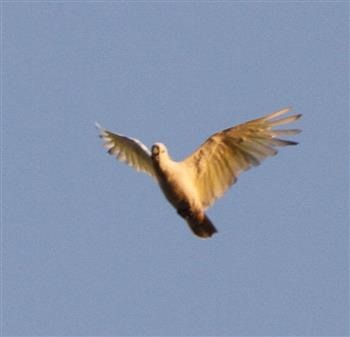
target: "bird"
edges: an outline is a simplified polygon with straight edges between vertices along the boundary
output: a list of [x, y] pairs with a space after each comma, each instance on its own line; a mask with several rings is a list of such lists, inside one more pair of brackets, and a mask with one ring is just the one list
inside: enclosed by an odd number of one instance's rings
[[294, 141], [281, 139], [280, 137], [291, 136], [300, 133], [300, 129], [273, 129], [276, 127], [297, 121], [303, 114], [296, 114], [284, 117], [292, 108], [287, 107], [264, 116], [223, 130], [215, 133], [207, 139], [191, 154], [182, 161], [175, 161], [171, 158], [165, 145], [158, 142], [152, 145], [151, 150], [137, 139], [109, 131], [96, 123], [100, 136], [103, 140], [108, 153], [137, 170], [147, 174], [156, 180], [165, 197], [176, 210], [178, 215], [186, 221], [193, 233], [199, 238], [206, 239], [217, 233], [217, 229], [207, 215], [206, 210], [236, 182], [239, 175], [250, 168], [258, 166], [265, 158], [277, 155], [277, 148], [299, 144]]

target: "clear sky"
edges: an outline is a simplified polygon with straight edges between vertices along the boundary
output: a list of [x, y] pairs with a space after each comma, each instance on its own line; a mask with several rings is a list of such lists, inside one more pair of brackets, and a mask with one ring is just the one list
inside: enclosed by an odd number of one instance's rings
[[[3, 181], [2, 248], [3, 336], [53, 336], [194, 335], [337, 336], [349, 334], [348, 185], [348, 107], [348, 24], [349, 6], [346, 2], [59, 2], [11, 2], [2, 3], [2, 93]], [[198, 240], [165, 199], [152, 179], [136, 172], [106, 154], [94, 126], [95, 120], [108, 129], [138, 138], [150, 147], [156, 140], [165, 143], [174, 159], [181, 160], [214, 132], [290, 105], [304, 117], [294, 126], [304, 130], [294, 138], [300, 145], [281, 149], [280, 154], [242, 175], [237, 184], [207, 212], [220, 232], [209, 240]]]

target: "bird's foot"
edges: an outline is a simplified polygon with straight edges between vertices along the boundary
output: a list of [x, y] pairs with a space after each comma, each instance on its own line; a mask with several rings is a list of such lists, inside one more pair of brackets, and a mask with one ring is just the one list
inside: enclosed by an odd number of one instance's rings
[[193, 218], [194, 214], [189, 208], [179, 208], [181, 209], [177, 209], [177, 213], [182, 217], [185, 219], [189, 218]]

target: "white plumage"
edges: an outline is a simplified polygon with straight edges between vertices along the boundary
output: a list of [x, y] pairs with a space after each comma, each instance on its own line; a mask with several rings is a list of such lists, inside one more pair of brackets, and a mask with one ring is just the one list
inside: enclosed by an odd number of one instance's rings
[[100, 135], [103, 139], [108, 152], [137, 170], [148, 174], [157, 180], [165, 196], [178, 212], [187, 222], [194, 233], [203, 239], [212, 236], [217, 230], [205, 214], [205, 210], [218, 198], [222, 196], [229, 187], [235, 183], [239, 174], [253, 166], [257, 166], [266, 158], [277, 154], [276, 147], [298, 144], [295, 142], [278, 138], [297, 134], [301, 131], [297, 129], [273, 130], [274, 127], [293, 122], [300, 118], [302, 114], [292, 115], [288, 117], [277, 118], [288, 112], [291, 108], [286, 108], [260, 118], [217, 132], [207, 139], [200, 147], [184, 160], [180, 162], [172, 161], [164, 144], [158, 143], [154, 144], [151, 151], [143, 144], [139, 140], [110, 132], [104, 129], [100, 125], [96, 124], [100, 131]]

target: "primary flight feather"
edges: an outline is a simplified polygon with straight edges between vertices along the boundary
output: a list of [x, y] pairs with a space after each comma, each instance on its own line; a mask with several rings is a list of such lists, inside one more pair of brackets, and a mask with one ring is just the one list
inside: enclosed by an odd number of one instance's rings
[[152, 146], [151, 151], [143, 144], [139, 140], [111, 132], [96, 124], [100, 131], [100, 137], [105, 141], [104, 145], [113, 156], [140, 171], [146, 173], [156, 179], [169, 202], [174, 206], [178, 214], [184, 218], [190, 227], [194, 234], [202, 238], [209, 238], [217, 231], [210, 219], [206, 216], [205, 211], [217, 198], [221, 197], [230, 186], [235, 183], [239, 174], [253, 166], [257, 166], [266, 158], [277, 154], [276, 148], [291, 145], [297, 145], [294, 141], [285, 140], [278, 138], [297, 134], [301, 131], [297, 129], [272, 129], [275, 127], [293, 122], [300, 118], [301, 114], [278, 118], [288, 112], [291, 108], [285, 108], [260, 118], [223, 130], [212, 135], [196, 150], [188, 157], [180, 162], [172, 161], [164, 144], [156, 143]]

